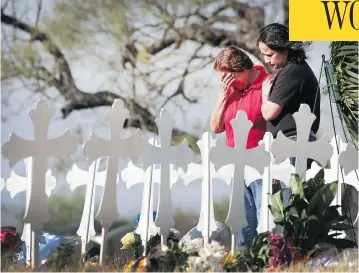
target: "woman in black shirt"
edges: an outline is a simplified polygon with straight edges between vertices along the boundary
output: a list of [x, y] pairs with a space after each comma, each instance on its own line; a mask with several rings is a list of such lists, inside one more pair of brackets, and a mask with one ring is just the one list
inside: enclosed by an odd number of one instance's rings
[[[264, 83], [263, 88], [263, 103], [261, 109], [264, 119], [267, 120], [267, 131], [271, 132], [276, 139], [279, 130], [290, 139], [297, 140], [297, 133], [296, 124], [292, 114], [299, 111], [300, 104], [308, 104], [316, 118], [312, 125], [311, 131], [309, 137], [309, 141], [317, 140], [315, 135], [318, 131], [320, 120], [320, 95], [317, 78], [310, 67], [305, 60], [307, 59], [306, 50], [311, 43], [309, 42], [295, 42], [289, 41], [289, 31], [287, 26], [276, 23], [265, 26], [261, 31], [257, 43], [266, 63], [275, 70], [277, 74], [273, 81]], [[273, 192], [279, 189], [279, 181], [274, 181], [274, 187]], [[289, 200], [289, 190], [284, 196], [285, 201]], [[295, 158], [290, 158], [291, 165], [295, 165]], [[312, 161], [308, 160], [308, 168]]]
[[312, 134], [314, 137], [318, 130], [320, 121], [320, 93], [318, 87], [318, 82], [314, 73], [306, 61], [307, 57], [305, 51], [310, 43], [306, 42], [293, 42], [289, 41], [289, 34], [287, 26], [275, 23], [263, 28], [257, 41], [257, 45], [264, 57], [265, 62], [278, 72], [270, 89], [267, 82], [267, 92], [262, 93], [264, 98], [262, 108], [262, 113], [267, 122], [267, 131], [271, 132], [275, 138], [280, 130], [288, 137], [292, 137], [296, 135], [296, 125], [292, 115], [299, 110], [300, 104], [308, 104], [312, 112], [315, 114], [316, 118], [312, 126]]

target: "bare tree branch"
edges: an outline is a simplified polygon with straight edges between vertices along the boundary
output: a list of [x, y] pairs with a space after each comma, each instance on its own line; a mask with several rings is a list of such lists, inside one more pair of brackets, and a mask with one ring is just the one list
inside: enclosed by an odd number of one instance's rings
[[70, 88], [74, 88], [75, 86], [71, 72], [66, 60], [62, 52], [52, 40], [44, 33], [38, 30], [38, 29], [7, 15], [2, 12], [1, 15], [1, 19], [2, 23], [13, 26], [31, 35], [31, 40], [35, 41], [36, 40], [42, 43], [47, 43], [47, 48], [50, 54], [55, 58], [56, 62], [59, 67], [60, 74], [59, 85], [56, 87], [60, 87], [59, 91], [66, 97]]
[[[173, 63], [168, 67], [163, 67], [163, 60], [169, 56], [174, 57], [183, 50], [176, 50], [189, 41], [212, 47], [221, 47], [236, 45], [260, 59], [262, 57], [256, 45], [256, 40], [260, 30], [264, 25], [264, 9], [234, 0], [216, 1], [204, 1], [200, 4], [172, 2], [161, 0], [129, 1], [106, 1], [102, 4], [85, 1], [75, 1], [75, 4], [69, 0], [61, 1], [48, 31], [42, 31], [38, 25], [42, 6], [42, 0], [38, 0], [36, 21], [33, 25], [27, 24], [17, 15], [2, 10], [1, 20], [4, 25], [12, 26], [15, 31], [20, 30], [31, 35], [30, 43], [43, 47], [54, 61], [55, 72], [47, 67], [41, 53], [31, 60], [20, 60], [19, 64], [26, 64], [26, 69], [32, 71], [27, 79], [38, 80], [38, 91], [47, 86], [55, 87], [61, 97], [65, 99], [65, 104], [62, 110], [63, 118], [67, 117], [72, 111], [106, 105], [110, 106], [115, 99], [122, 99], [131, 113], [130, 119], [126, 122], [126, 126], [146, 129], [152, 132], [156, 132], [153, 113], [157, 112], [161, 102], [167, 103], [173, 98], [179, 95], [190, 103], [197, 103], [196, 99], [186, 94], [185, 83], [189, 75], [213, 61], [214, 56], [200, 56], [197, 49], [190, 59], [179, 57], [180, 63]], [[100, 51], [106, 47], [95, 39], [104, 37], [109, 39], [110, 48], [114, 44], [116, 53], [114, 58], [108, 61], [108, 65], [113, 71], [125, 69], [132, 78], [132, 93], [122, 89], [124, 83], [115, 78], [110, 80], [115, 86], [108, 87], [109, 81], [105, 81], [107, 88], [102, 88], [96, 93], [89, 93], [81, 90], [75, 82], [70, 66], [73, 60], [65, 54], [67, 32], [73, 34], [76, 39], [94, 39], [95, 43], [88, 43], [84, 46], [95, 51], [96, 45], [100, 45]], [[144, 83], [148, 91], [147, 97], [137, 98], [136, 82]], [[168, 96], [167, 88], [175, 79], [178, 84]], [[57, 26], [64, 28], [60, 34], [57, 33]], [[187, 134], [176, 129], [175, 132], [181, 135]], [[22, 39], [16, 35], [17, 42]], [[79, 57], [80, 52], [74, 54]]]
[[[75, 83], [65, 56], [53, 41], [46, 33], [42, 32], [38, 29], [7, 15], [2, 12], [1, 17], [2, 23], [9, 25], [26, 32], [30, 34], [32, 40], [41, 42], [49, 52], [55, 59], [59, 70], [60, 78], [54, 78], [52, 83], [66, 100], [66, 104], [61, 110], [64, 119], [74, 110], [87, 109], [102, 106], [111, 106], [116, 98], [124, 101], [125, 107], [129, 109], [131, 113], [131, 117], [125, 122], [125, 127], [144, 128], [151, 132], [157, 132], [155, 121], [154, 123], [155, 117], [149, 110], [143, 107], [133, 99], [128, 99], [109, 91], [102, 91], [95, 93], [88, 93], [81, 90], [77, 87]], [[184, 137], [190, 137], [196, 140], [197, 138], [181, 130], [175, 128], [173, 131], [173, 135], [176, 139], [180, 139]], [[43, 73], [43, 79], [47, 78], [53, 75], [43, 67], [38, 67], [39, 71]], [[192, 148], [196, 149], [194, 140], [192, 147]]]
[[[252, 7], [247, 4], [236, 1], [227, 1], [225, 5], [220, 6], [208, 15], [204, 15], [200, 13], [198, 7], [194, 12], [183, 15], [177, 17], [169, 13], [167, 9], [157, 1], [151, 0], [146, 0], [148, 4], [152, 4], [158, 11], [171, 19], [171, 22], [166, 22], [168, 27], [161, 39], [153, 39], [153, 42], [146, 47], [146, 51], [150, 54], [154, 55], [175, 44], [177, 49], [185, 40], [188, 40], [216, 47], [224, 47], [232, 45], [236, 45], [255, 56], [262, 61], [262, 56], [256, 45], [256, 41], [259, 31], [264, 25], [264, 12], [263, 8], [256, 7]], [[202, 21], [197, 23], [186, 24], [182, 27], [174, 28], [174, 21], [178, 18], [186, 18], [187, 15], [187, 19], [192, 16], [196, 16]], [[232, 24], [236, 26], [236, 30], [227, 30], [213, 27], [214, 24], [219, 22]], [[223, 11], [229, 8], [235, 10], [236, 16], [219, 15]], [[137, 40], [133, 38], [129, 40], [131, 44], [136, 44]], [[135, 56], [135, 47], [131, 47], [133, 51], [129, 53]]]
[[42, 8], [42, 0], [38, 0], [38, 6], [37, 10], [36, 21], [35, 26], [38, 27], [38, 25], [39, 21]]
[[195, 99], [191, 99], [187, 97], [184, 91], [184, 86], [185, 78], [189, 72], [189, 67], [191, 62], [195, 59], [196, 59], [197, 53], [202, 49], [204, 44], [202, 43], [195, 51], [188, 62], [188, 65], [181, 77], [181, 80], [177, 89], [172, 95], [168, 97], [162, 105], [161, 108], [165, 105], [166, 105], [168, 101], [175, 97], [179, 95], [182, 95], [184, 99], [191, 103], [195, 103], [198, 101]]

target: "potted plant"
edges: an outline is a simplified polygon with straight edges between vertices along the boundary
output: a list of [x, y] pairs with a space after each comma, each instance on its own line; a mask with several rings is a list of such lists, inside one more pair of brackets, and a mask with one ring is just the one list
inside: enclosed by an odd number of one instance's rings
[[284, 238], [287, 245], [292, 251], [294, 261], [300, 259], [306, 256], [312, 256], [315, 252], [333, 247], [339, 249], [357, 247], [356, 243], [349, 239], [338, 238], [335, 231], [339, 231], [353, 229], [353, 226], [349, 223], [347, 215], [340, 215], [337, 209], [340, 206], [332, 206], [331, 204], [335, 197], [338, 185], [337, 181], [326, 184], [324, 180], [324, 170], [322, 169], [315, 177], [306, 181], [301, 181], [298, 175], [294, 174], [292, 175], [289, 188], [292, 192], [288, 204], [284, 204], [282, 193], [286, 188], [272, 195], [271, 198], [272, 203], [269, 207], [275, 219], [275, 227], [272, 232]]

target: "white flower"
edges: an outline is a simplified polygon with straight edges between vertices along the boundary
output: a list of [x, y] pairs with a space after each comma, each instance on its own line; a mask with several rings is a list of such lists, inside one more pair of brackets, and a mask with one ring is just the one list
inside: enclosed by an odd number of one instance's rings
[[182, 243], [180, 245], [181, 249], [191, 255], [191, 253], [193, 253], [198, 252], [201, 247], [203, 247], [203, 240], [202, 238], [199, 238], [192, 240], [188, 242]]
[[206, 258], [207, 258], [212, 255], [212, 252], [209, 248], [205, 247], [204, 247], [200, 249], [199, 248], [198, 255], [201, 257], [205, 259]]
[[205, 272], [211, 271], [218, 272], [222, 270], [220, 267], [220, 262], [225, 255], [225, 247], [214, 241], [207, 245], [203, 245], [203, 239], [199, 238], [200, 239], [195, 239], [183, 244], [182, 245], [182, 249], [190, 255], [188, 260], [189, 266], [187, 270], [197, 272]]
[[190, 256], [188, 259], [188, 263], [189, 267], [187, 269], [188, 272], [208, 272], [211, 268], [211, 266], [204, 260], [200, 257], [196, 256]]

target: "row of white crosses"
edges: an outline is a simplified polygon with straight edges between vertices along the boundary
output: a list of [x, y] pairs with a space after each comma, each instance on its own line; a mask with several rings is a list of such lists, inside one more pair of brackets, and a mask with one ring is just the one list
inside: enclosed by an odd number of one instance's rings
[[[272, 194], [272, 188], [271, 183], [272, 179], [277, 179], [283, 182], [287, 186], [289, 185], [291, 173], [296, 173], [302, 178], [308, 179], [313, 178], [322, 168], [317, 163], [318, 161], [321, 166], [326, 166], [330, 158], [330, 168], [324, 168], [324, 175], [325, 183], [330, 183], [338, 180], [338, 191], [335, 199], [333, 205], [342, 205], [341, 194], [341, 186], [343, 183], [352, 185], [359, 193], [359, 182], [357, 172], [359, 168], [358, 161], [358, 150], [351, 144], [343, 143], [340, 136], [334, 136], [329, 144], [326, 135], [320, 139], [312, 142], [308, 142], [309, 135], [311, 126], [315, 119], [315, 115], [310, 112], [310, 108], [306, 105], [301, 105], [299, 111], [293, 115], [297, 128], [297, 140], [296, 142], [287, 138], [280, 131], [276, 140], [272, 139], [271, 135], [266, 134], [263, 140], [266, 145], [266, 150], [274, 155], [277, 161], [287, 160], [279, 164], [268, 166], [263, 177], [263, 188], [262, 197], [261, 218], [257, 231], [262, 232], [271, 230], [274, 226], [273, 216], [267, 208], [270, 203], [268, 193]], [[308, 157], [317, 161], [312, 163], [311, 168], [306, 170]], [[296, 166], [292, 166], [289, 162], [288, 157], [296, 157]], [[358, 220], [359, 213], [358, 212], [353, 223], [355, 224]], [[344, 174], [341, 173], [341, 167], [344, 171]], [[337, 209], [341, 213], [341, 207]], [[342, 236], [346, 236], [344, 232]]]
[[[276, 179], [282, 182], [287, 186], [289, 185], [291, 174], [294, 173], [298, 174], [300, 178], [306, 178], [307, 162], [309, 158], [316, 160], [323, 166], [325, 166], [333, 151], [332, 147], [328, 142], [326, 136], [324, 136], [320, 139], [312, 142], [308, 142], [311, 128], [316, 117], [310, 110], [309, 106], [305, 104], [302, 104], [298, 112], [292, 115], [296, 123], [297, 133], [297, 141], [294, 141], [284, 136], [281, 130], [278, 134], [276, 139], [274, 141], [271, 134], [266, 133], [266, 134], [262, 141], [266, 147], [266, 151], [271, 155], [271, 161], [275, 158], [276, 164], [267, 164], [264, 172], [262, 185], [263, 189], [262, 194], [262, 204], [259, 224], [257, 229], [259, 233], [271, 230], [274, 226], [274, 221], [273, 216], [268, 209], [270, 202], [268, 193], [272, 195], [272, 180]], [[289, 157], [295, 157], [296, 161], [295, 166], [292, 166], [289, 161]]]
[[[177, 149], [170, 147], [171, 134], [173, 126], [173, 122], [170, 117], [166, 112], [162, 111], [159, 118], [156, 119], [161, 145], [160, 147], [150, 145], [141, 135], [138, 129], [133, 137], [123, 140], [120, 137], [124, 122], [129, 116], [129, 111], [125, 109], [121, 100], [116, 100], [108, 114], [110, 129], [110, 140], [104, 140], [99, 138], [95, 135], [91, 135], [91, 139], [84, 144], [84, 155], [92, 161], [100, 157], [107, 157], [106, 179], [98, 213], [96, 217], [100, 222], [102, 226], [102, 234], [100, 257], [100, 263], [103, 262], [106, 251], [107, 233], [112, 224], [114, 219], [118, 216], [117, 210], [116, 189], [116, 179], [118, 171], [118, 159], [121, 155], [129, 158], [136, 163], [142, 163], [143, 169], [146, 169], [154, 164], [161, 164], [161, 181], [166, 181], [160, 184], [160, 190], [156, 221], [154, 222], [165, 239], [168, 234], [168, 230], [175, 224], [173, 218], [170, 186], [169, 182], [170, 178], [170, 162], [185, 169], [187, 165], [192, 159], [192, 155], [185, 140]], [[180, 156], [176, 155], [176, 152], [180, 154]], [[142, 219], [147, 219], [143, 216]]]
[[[94, 236], [94, 189], [96, 184], [104, 187], [100, 206], [96, 217], [102, 224], [102, 241], [100, 259], [102, 263], [105, 253], [107, 232], [117, 215], [116, 184], [118, 180], [118, 164], [120, 155], [127, 157], [142, 167], [143, 178], [129, 179], [125, 172], [135, 168], [130, 161], [129, 167], [122, 172], [122, 179], [130, 185], [136, 183], [144, 183], [144, 189], [140, 222], [136, 231], [140, 234], [144, 244], [150, 236], [160, 231], [164, 242], [170, 228], [174, 226], [171, 197], [171, 185], [180, 177], [187, 183], [202, 177], [202, 191], [200, 219], [197, 228], [201, 231], [206, 243], [216, 227], [213, 210], [213, 201], [212, 182], [213, 178], [223, 180], [229, 183], [233, 181], [228, 215], [226, 221], [232, 232], [232, 252], [234, 251], [235, 241], [234, 234], [238, 233], [246, 224], [244, 209], [244, 179], [247, 185], [256, 179], [263, 178], [263, 191], [262, 210], [259, 231], [271, 230], [273, 223], [267, 208], [270, 203], [267, 193], [271, 193], [271, 182], [274, 177], [288, 184], [291, 172], [298, 173], [301, 177], [305, 176], [307, 157], [318, 161], [323, 167], [334, 151], [324, 137], [317, 141], [308, 143], [309, 131], [315, 117], [310, 111], [308, 105], [302, 105], [298, 113], [294, 115], [298, 130], [298, 141], [289, 140], [280, 133], [275, 141], [268, 133], [256, 149], [246, 150], [246, 140], [252, 124], [244, 112], [239, 112], [231, 123], [234, 129], [236, 146], [234, 149], [229, 148], [222, 142], [218, 142], [208, 133], [204, 133], [201, 140], [197, 143], [201, 150], [202, 164], [191, 164], [193, 155], [185, 140], [179, 147], [171, 147], [170, 142], [174, 122], [166, 112], [162, 111], [156, 121], [160, 138], [151, 146], [137, 130], [133, 137], [124, 140], [120, 138], [123, 125], [130, 112], [123, 107], [122, 101], [116, 100], [108, 114], [110, 129], [110, 140], [101, 139], [95, 135], [91, 135], [90, 140], [85, 143], [83, 150], [91, 165], [89, 172], [82, 172], [75, 165], [66, 178], [73, 189], [80, 185], [75, 181], [87, 181], [87, 191], [83, 215], [78, 233], [82, 238], [84, 251], [90, 236]], [[47, 140], [48, 125], [53, 113], [45, 101], [40, 101], [35, 109], [30, 113], [35, 127], [35, 141], [24, 141], [15, 135], [11, 136], [10, 141], [3, 146], [3, 156], [8, 158], [12, 167], [17, 161], [28, 157], [32, 158], [27, 176], [28, 182], [25, 221], [30, 224], [33, 232], [41, 229], [44, 222], [48, 219], [47, 202], [45, 195], [45, 177], [46, 165], [45, 156], [68, 156], [76, 151], [76, 142], [69, 135], [53, 140]], [[353, 161], [356, 156], [352, 146], [348, 146], [347, 153], [343, 152], [340, 156], [347, 159], [338, 161], [349, 171], [358, 168]], [[152, 222], [153, 182], [160, 182], [160, 187], [156, 221]], [[272, 155], [279, 161], [289, 157], [297, 157], [296, 167], [291, 166], [288, 161], [275, 165], [270, 165]], [[107, 157], [107, 169], [101, 173], [97, 171], [101, 157]], [[36, 266], [36, 237], [32, 238], [32, 265]], [[153, 170], [153, 164], [160, 164], [160, 170]], [[178, 167], [178, 176], [176, 177], [173, 165]]]

